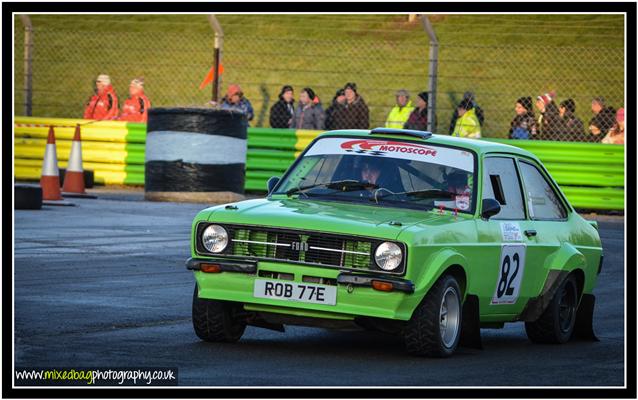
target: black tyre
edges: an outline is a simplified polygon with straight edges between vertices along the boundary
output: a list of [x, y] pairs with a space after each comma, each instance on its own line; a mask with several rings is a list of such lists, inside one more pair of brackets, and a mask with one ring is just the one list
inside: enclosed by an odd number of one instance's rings
[[41, 209], [43, 204], [42, 191], [41, 187], [37, 186], [19, 185], [14, 185], [14, 209], [27, 209], [34, 210]]
[[456, 279], [450, 275], [444, 275], [436, 282], [413, 313], [404, 330], [404, 340], [408, 352], [415, 355], [434, 357], [450, 357], [457, 348], [461, 332], [462, 312], [462, 294]]
[[235, 317], [237, 306], [233, 303], [215, 300], [201, 299], [198, 296], [198, 292], [197, 285], [195, 285], [192, 307], [192, 318], [194, 330], [197, 336], [204, 341], [213, 342], [235, 342], [239, 340], [243, 334], [246, 326], [245, 322], [239, 320]]
[[554, 295], [550, 304], [541, 316], [535, 321], [525, 323], [525, 329], [528, 337], [532, 342], [539, 343], [550, 343], [559, 344], [567, 342], [571, 338], [574, 328], [576, 319], [578, 300], [578, 292], [576, 280], [573, 275], [569, 275], [560, 286]]

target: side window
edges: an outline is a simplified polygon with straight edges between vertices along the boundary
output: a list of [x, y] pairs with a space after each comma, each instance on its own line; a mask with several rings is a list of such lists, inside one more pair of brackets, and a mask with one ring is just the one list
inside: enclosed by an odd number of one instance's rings
[[535, 166], [525, 162], [519, 163], [524, 183], [524, 186], [528, 196], [530, 217], [534, 219], [542, 219], [546, 220], [557, 219], [562, 219], [566, 218], [567, 214], [558, 196], [542, 174]]
[[510, 158], [498, 157], [490, 157], [484, 159], [483, 178], [483, 199], [492, 198], [497, 200], [501, 206], [501, 211], [492, 218], [496, 219], [525, 219], [525, 215], [520, 183], [516, 170], [514, 160]]

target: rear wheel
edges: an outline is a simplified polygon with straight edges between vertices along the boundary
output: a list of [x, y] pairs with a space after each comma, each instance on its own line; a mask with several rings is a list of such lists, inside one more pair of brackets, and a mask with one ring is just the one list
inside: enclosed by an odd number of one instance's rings
[[462, 317], [461, 290], [455, 278], [450, 275], [444, 275], [435, 283], [413, 314], [404, 331], [404, 339], [406, 347], [409, 353], [422, 356], [439, 357], [448, 357], [454, 353], [459, 342]]
[[533, 342], [538, 343], [565, 343], [571, 338], [575, 325], [578, 301], [578, 292], [576, 280], [573, 275], [569, 275], [563, 282], [556, 292], [550, 304], [538, 320], [531, 322], [526, 322], [525, 327], [528, 338]]
[[238, 307], [235, 303], [199, 298], [198, 293], [197, 285], [195, 285], [192, 307], [192, 318], [194, 330], [197, 336], [204, 341], [215, 342], [235, 342], [239, 340], [243, 334], [246, 326], [245, 322], [240, 320], [235, 317]]

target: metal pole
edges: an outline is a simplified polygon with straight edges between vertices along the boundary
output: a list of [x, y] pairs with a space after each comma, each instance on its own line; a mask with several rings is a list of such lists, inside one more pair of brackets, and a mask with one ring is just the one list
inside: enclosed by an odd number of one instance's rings
[[438, 54], [438, 40], [434, 30], [427, 16], [425, 15], [421, 15], [421, 20], [430, 40], [429, 45], [429, 65], [428, 76], [429, 80], [428, 85], [429, 96], [428, 107], [428, 131], [433, 132], [436, 126], [435, 116], [436, 114], [436, 104], [437, 82]]
[[32, 52], [33, 48], [32, 25], [30, 18], [26, 15], [19, 15], [24, 27], [24, 90], [25, 99], [24, 108], [24, 112], [26, 116], [32, 116]]
[[223, 43], [224, 34], [221, 25], [213, 13], [207, 16], [210, 24], [213, 29], [215, 33], [214, 50], [214, 78], [212, 92], [212, 101], [217, 102], [219, 97], [219, 88], [221, 81], [218, 73], [222, 55]]
[[219, 48], [215, 48], [214, 53], [214, 77], [212, 91], [212, 101], [216, 102], [218, 101], [219, 87], [219, 78], [218, 74], [219, 70], [219, 65], [220, 61], [219, 59], [220, 55]]

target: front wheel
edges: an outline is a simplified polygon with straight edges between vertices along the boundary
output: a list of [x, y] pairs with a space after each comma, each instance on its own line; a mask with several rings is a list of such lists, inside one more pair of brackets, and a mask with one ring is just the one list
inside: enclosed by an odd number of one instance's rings
[[569, 275], [560, 286], [554, 295], [550, 304], [540, 317], [535, 321], [525, 323], [525, 329], [528, 337], [532, 342], [539, 343], [550, 343], [561, 344], [566, 342], [571, 338], [574, 328], [576, 319], [578, 298], [578, 291], [576, 281], [573, 275]]
[[416, 309], [405, 327], [404, 336], [405, 345], [409, 353], [421, 356], [438, 357], [450, 357], [454, 352], [459, 343], [462, 317], [461, 291], [457, 281], [452, 275], [444, 275], [436, 282]]
[[198, 292], [197, 285], [195, 285], [192, 306], [192, 318], [194, 330], [197, 336], [204, 341], [215, 342], [235, 342], [239, 340], [243, 334], [246, 326], [244, 321], [239, 320], [235, 317], [237, 308], [235, 304], [218, 300], [202, 299], [198, 297]]

